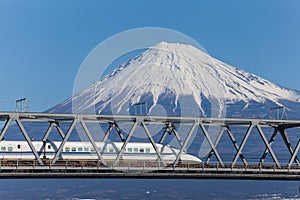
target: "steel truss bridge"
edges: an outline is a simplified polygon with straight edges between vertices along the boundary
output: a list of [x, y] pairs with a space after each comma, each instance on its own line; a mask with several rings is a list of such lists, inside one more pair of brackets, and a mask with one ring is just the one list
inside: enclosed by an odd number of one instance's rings
[[[237, 118], [219, 118], [185, 117], [145, 116], [105, 115], [70, 114], [29, 113], [9, 112], [0, 112], [0, 121], [3, 125], [0, 135], [0, 146], [11, 126], [17, 126], [30, 147], [35, 160], [10, 160], [0, 159], [0, 178], [107, 178], [208, 178], [241, 179], [277, 179], [300, 180], [300, 162], [297, 156], [300, 146], [300, 138], [293, 134], [294, 146], [288, 137], [287, 130], [292, 130], [295, 135], [300, 125], [300, 120], [247, 119]], [[84, 131], [86, 137], [95, 150], [98, 159], [92, 160], [62, 160], [60, 156], [66, 143], [74, 131], [76, 125], [80, 125]], [[153, 147], [157, 155], [157, 159], [154, 163], [149, 161], [122, 162], [122, 154], [134, 135], [137, 127], [143, 128], [146, 137]], [[40, 150], [35, 149], [29, 134], [24, 125], [28, 122], [38, 122], [44, 124], [48, 127], [45, 133], [41, 132], [44, 146], [54, 128], [61, 136], [61, 143], [55, 152], [54, 156], [51, 160], [42, 158]], [[116, 158], [110, 161], [103, 159], [103, 153], [97, 148], [95, 140], [88, 127], [88, 123], [104, 124], [108, 127], [101, 141], [106, 143], [110, 134], [116, 133], [123, 143], [122, 147], [118, 150]], [[199, 164], [180, 163], [180, 159], [183, 153], [188, 152], [187, 148], [197, 130], [202, 135], [209, 145], [210, 152], [204, 157], [200, 158], [203, 162]], [[175, 138], [180, 146], [179, 151], [173, 163], [166, 163], [157, 145], [159, 143], [163, 144], [167, 136]], [[264, 146], [257, 162], [249, 162], [243, 152], [246, 143], [254, 143], [249, 138], [254, 131], [260, 136], [254, 141]], [[286, 162], [280, 161], [277, 153], [272, 146], [276, 138], [281, 138], [288, 154], [285, 158]], [[218, 148], [222, 141], [225, 134], [229, 140], [234, 150], [230, 159], [225, 160], [224, 148]], [[154, 124], [165, 126], [157, 140], [152, 136], [148, 127]], [[188, 130], [183, 138], [178, 132], [178, 126], [185, 126]], [[131, 126], [130, 131], [126, 134], [119, 128], [124, 124]], [[216, 138], [212, 138], [211, 127], [217, 127], [219, 130]], [[60, 123], [69, 123], [68, 131], [63, 131]], [[266, 162], [267, 156], [271, 161]], [[235, 138], [240, 137], [240, 142]]]

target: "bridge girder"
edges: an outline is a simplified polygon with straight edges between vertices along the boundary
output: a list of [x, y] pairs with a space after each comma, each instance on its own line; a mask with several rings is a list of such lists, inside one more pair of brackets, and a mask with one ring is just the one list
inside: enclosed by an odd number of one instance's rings
[[[300, 148], [300, 139], [294, 148], [292, 146], [286, 134], [286, 129], [296, 129], [300, 127], [300, 120], [283, 120], [261, 119], [222, 118], [184, 117], [148, 116], [104, 115], [80, 114], [64, 114], [34, 113], [0, 112], [0, 121], [4, 122], [0, 135], [0, 145], [12, 123], [16, 123], [31, 149], [33, 154], [41, 166], [46, 164], [40, 157], [39, 153], [34, 147], [28, 133], [23, 125], [24, 122], [37, 122], [48, 123], [48, 127], [45, 133], [41, 133], [43, 136], [42, 142], [46, 142], [53, 128], [56, 128], [61, 137], [62, 141], [51, 162], [53, 166], [60, 157], [65, 144], [71, 135], [76, 125], [80, 125], [83, 129], [85, 135], [95, 150], [99, 161], [105, 165], [107, 164], [103, 158], [103, 153], [97, 147], [94, 139], [86, 123], [108, 124], [108, 127], [102, 140], [105, 144], [113, 129], [115, 129], [120, 139], [124, 143], [118, 153], [116, 159], [112, 162], [117, 166], [127, 145], [131, 140], [138, 126], [142, 127], [146, 137], [152, 145], [157, 155], [157, 159], [166, 167], [166, 163], [164, 160], [160, 150], [156, 144], [160, 143], [163, 144], [168, 133], [174, 136], [179, 145], [179, 150], [173, 165], [175, 166], [180, 163], [181, 157], [183, 153], [188, 152], [188, 144], [198, 137], [191, 137], [198, 132], [202, 133], [204, 138], [208, 143], [210, 147], [207, 156], [201, 159], [208, 165], [214, 155], [221, 168], [225, 166], [222, 152], [217, 148], [222, 141], [222, 137], [226, 131], [233, 146], [236, 151], [230, 166], [235, 167], [239, 158], [246, 167], [249, 164], [243, 152], [244, 147], [249, 141], [249, 137], [252, 133], [253, 129], [256, 129], [260, 136], [265, 148], [257, 165], [263, 165], [267, 155], [271, 156], [274, 165], [278, 168], [285, 166], [290, 167], [294, 165], [300, 167], [300, 163], [297, 156]], [[279, 132], [290, 154], [289, 163], [280, 163], [275, 152], [272, 147], [278, 132]], [[147, 127], [154, 124], [159, 125], [164, 125], [167, 127], [159, 139], [159, 141], [155, 141], [152, 134]], [[235, 137], [236, 133], [231, 132], [232, 127], [247, 128], [245, 132], [237, 133], [243, 137], [242, 142], [238, 143]], [[213, 139], [208, 127], [218, 127], [220, 130], [216, 138]], [[189, 129], [183, 136], [178, 131], [178, 126], [185, 126]], [[130, 131], [126, 133], [119, 127], [124, 124], [132, 126]], [[262, 128], [267, 128], [273, 130], [273, 134], [269, 139]], [[69, 123], [70, 125], [66, 133], [61, 128], [60, 123]]]

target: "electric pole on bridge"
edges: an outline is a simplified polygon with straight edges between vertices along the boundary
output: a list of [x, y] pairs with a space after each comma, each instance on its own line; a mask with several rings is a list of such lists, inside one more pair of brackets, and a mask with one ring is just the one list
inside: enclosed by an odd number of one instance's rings
[[16, 100], [16, 103], [15, 112], [30, 112], [30, 110], [28, 100], [27, 98], [23, 98]]
[[[280, 106], [272, 108], [270, 110], [270, 117], [271, 119], [275, 119], [279, 120], [288, 119], [287, 116], [286, 112], [286, 108], [283, 106]], [[281, 115], [280, 113], [281, 110]]]
[[134, 115], [147, 115], [148, 111], [148, 107], [147, 102], [138, 102], [140, 103], [136, 103], [132, 105], [134, 108]]

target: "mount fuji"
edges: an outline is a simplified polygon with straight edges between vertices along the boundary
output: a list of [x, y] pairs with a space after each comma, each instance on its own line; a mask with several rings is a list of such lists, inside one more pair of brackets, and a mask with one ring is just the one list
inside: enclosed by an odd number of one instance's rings
[[299, 111], [300, 92], [282, 87], [275, 84], [258, 76], [227, 64], [212, 57], [206, 53], [190, 45], [186, 44], [171, 43], [161, 42], [147, 50], [138, 56], [119, 67], [81, 92], [46, 111], [52, 113], [89, 113], [112, 114], [135, 114], [140, 109], [143, 114], [156, 115], [181, 116], [233, 117], [253, 117], [264, 118], [269, 117], [269, 109], [273, 107], [283, 106], [287, 108], [288, 116], [294, 118], [299, 118], [298, 109]]

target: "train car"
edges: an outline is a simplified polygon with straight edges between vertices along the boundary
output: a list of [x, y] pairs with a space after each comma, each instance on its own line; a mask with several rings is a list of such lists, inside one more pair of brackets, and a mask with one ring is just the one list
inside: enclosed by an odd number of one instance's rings
[[[71, 160], [93, 160], [98, 158], [95, 150], [90, 142], [78, 142], [70, 141], [65, 143], [60, 156], [60, 159]], [[9, 160], [14, 160], [18, 159], [25, 160], [30, 160], [35, 159], [30, 147], [26, 141], [0, 141], [0, 159]], [[154, 161], [158, 160], [157, 154], [151, 143], [131, 142], [126, 145], [126, 147], [121, 158], [124, 161]], [[60, 146], [62, 142], [54, 141], [47, 141], [44, 146], [43, 141], [32, 141], [33, 146], [37, 151], [41, 158], [51, 159], [54, 157], [55, 153]], [[104, 160], [115, 160], [123, 144], [122, 142], [115, 142], [106, 144], [102, 142], [96, 142], [95, 144], [102, 155]], [[157, 147], [163, 159], [167, 163], [173, 163], [175, 160], [180, 150], [170, 146], [165, 146], [161, 144], [156, 144]], [[181, 157], [180, 162], [183, 163], [193, 163], [197, 164], [203, 162], [195, 156], [188, 154], [184, 152]]]

